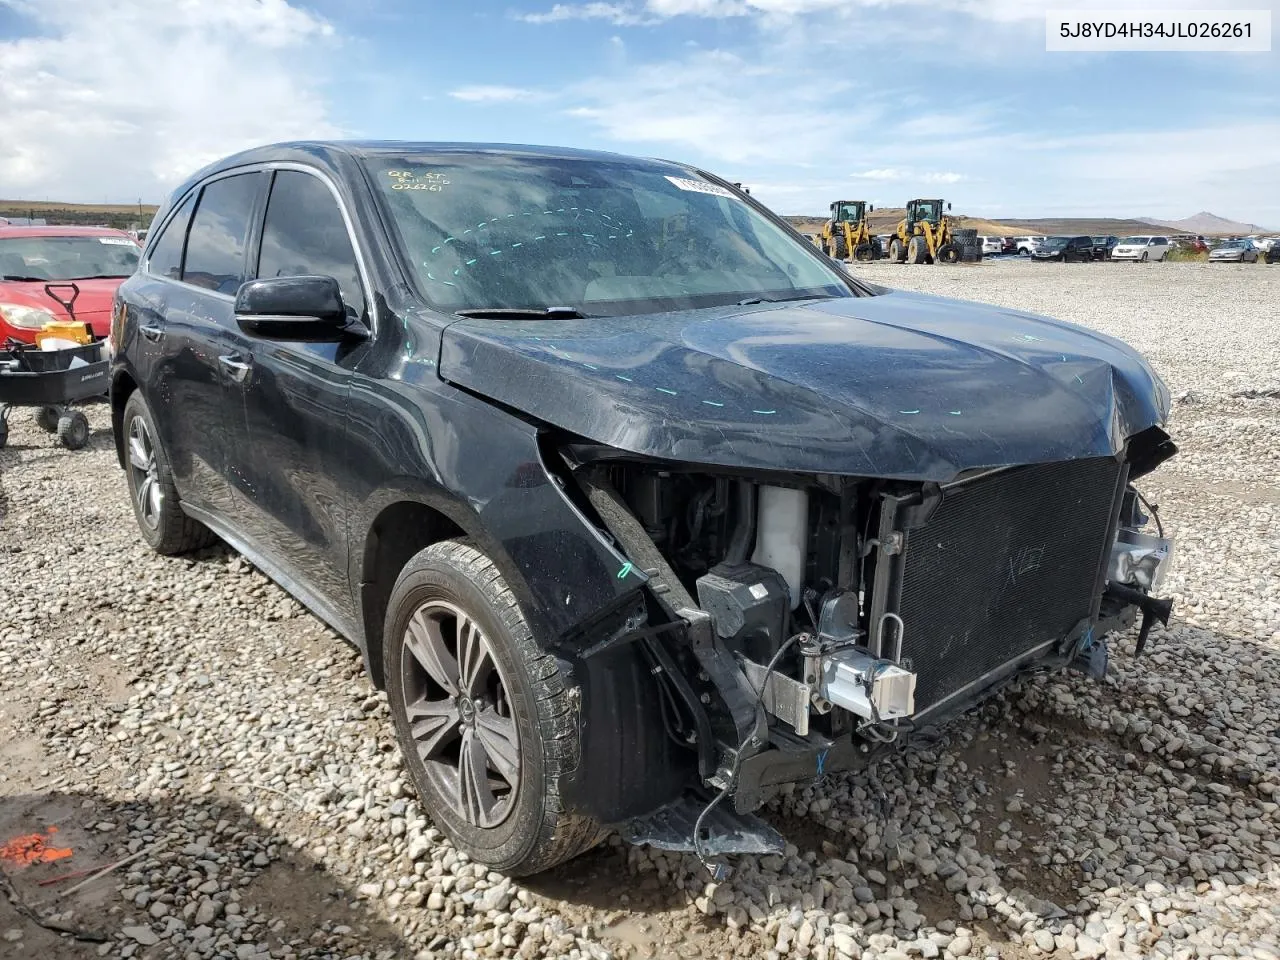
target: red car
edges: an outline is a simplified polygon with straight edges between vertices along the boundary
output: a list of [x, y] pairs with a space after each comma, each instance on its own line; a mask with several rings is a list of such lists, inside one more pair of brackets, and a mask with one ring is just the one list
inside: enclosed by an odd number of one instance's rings
[[50, 321], [72, 319], [64, 305], [74, 295], [74, 319], [86, 322], [96, 337], [107, 337], [114, 293], [123, 280], [134, 273], [143, 249], [124, 231], [104, 228], [64, 226], [0, 226], [0, 346], [12, 339], [33, 344], [36, 334]]

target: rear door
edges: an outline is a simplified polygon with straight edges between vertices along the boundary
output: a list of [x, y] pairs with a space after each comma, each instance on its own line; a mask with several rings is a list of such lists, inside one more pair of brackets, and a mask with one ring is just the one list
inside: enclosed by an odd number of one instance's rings
[[[243, 411], [247, 442], [233, 451], [233, 470], [240, 483], [236, 524], [284, 577], [332, 622], [351, 622], [354, 610], [347, 569], [347, 503], [342, 481], [352, 454], [347, 422], [347, 399], [353, 369], [368, 347], [357, 338], [335, 343], [308, 343], [265, 339], [236, 328], [231, 332], [234, 354], [246, 373], [234, 386], [236, 407]], [[250, 273], [260, 278], [318, 275], [337, 278], [350, 318], [365, 323], [369, 299], [337, 188], [318, 172], [293, 167], [274, 170]]]
[[143, 376], [148, 401], [173, 469], [176, 484], [185, 504], [225, 517], [231, 505], [230, 449], [243, 440], [242, 420], [228, 409], [229, 383], [237, 371], [226, 365], [227, 335], [233, 320], [233, 297], [245, 275], [248, 231], [265, 180], [259, 171], [222, 176], [209, 181], [183, 203], [182, 220], [173, 218], [149, 257], [148, 272], [166, 279], [151, 285], [138, 324], [140, 336], [154, 352], [154, 372]]

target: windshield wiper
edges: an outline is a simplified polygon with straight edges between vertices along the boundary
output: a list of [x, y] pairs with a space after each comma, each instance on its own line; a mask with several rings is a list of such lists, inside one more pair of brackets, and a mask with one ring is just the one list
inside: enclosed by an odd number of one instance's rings
[[804, 296], [777, 298], [759, 297], [751, 297], [738, 301], [736, 305], [740, 306], [773, 303], [794, 302], [804, 300], [830, 299], [830, 295], [802, 295]]
[[7, 281], [28, 282], [51, 282], [46, 280], [46, 278], [30, 276], [16, 275], [4, 275], [0, 278]]
[[101, 279], [123, 279], [132, 276], [132, 274], [99, 274], [73, 278], [76, 280]]
[[455, 311], [456, 315], [470, 318], [493, 319], [584, 319], [588, 316], [575, 308], [563, 306], [540, 308], [508, 308], [500, 307], [465, 309]]

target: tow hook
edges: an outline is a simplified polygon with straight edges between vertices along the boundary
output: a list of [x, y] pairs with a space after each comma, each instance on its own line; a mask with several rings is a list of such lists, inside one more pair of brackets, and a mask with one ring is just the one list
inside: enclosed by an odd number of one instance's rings
[[1157, 620], [1167, 627], [1174, 601], [1166, 599], [1156, 598], [1128, 585], [1110, 583], [1105, 593], [1124, 603], [1136, 606], [1142, 611], [1143, 617], [1136, 646], [1135, 655], [1141, 655], [1144, 651], [1152, 625]]

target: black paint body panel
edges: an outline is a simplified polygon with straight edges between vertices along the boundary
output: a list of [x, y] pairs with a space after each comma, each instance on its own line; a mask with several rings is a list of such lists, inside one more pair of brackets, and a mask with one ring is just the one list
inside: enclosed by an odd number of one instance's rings
[[[149, 236], [154, 245], [169, 212], [209, 177], [235, 168], [287, 163], [317, 171], [336, 186], [366, 266], [372, 336], [335, 343], [289, 343], [258, 338], [235, 323], [232, 297], [141, 271], [121, 285], [111, 384], [117, 416], [130, 389], [142, 391], [173, 464], [178, 493], [212, 526], [363, 650], [378, 680], [380, 625], [366, 616], [375, 530], [405, 504], [423, 505], [477, 543], [500, 567], [536, 633], [583, 683], [583, 767], [574, 782], [572, 803], [607, 820], [650, 810], [677, 791], [688, 773], [666, 743], [633, 735], [661, 719], [650, 670], [629, 646], [595, 663], [580, 659], [597, 620], [638, 603], [646, 579], [582, 513], [547, 460], [548, 439], [591, 440], [630, 454], [730, 468], [945, 481], [968, 469], [1111, 455], [1167, 413], [1168, 393], [1144, 362], [1124, 345], [1074, 326], [991, 307], [893, 292], [798, 304], [770, 304], [609, 319], [518, 321], [466, 320], [434, 311], [415, 289], [356, 157], [398, 145], [293, 144], [252, 150], [202, 171], [177, 190]], [[630, 741], [647, 743], [649, 755], [627, 759]], [[254, 230], [245, 259], [249, 277], [258, 238]]]

